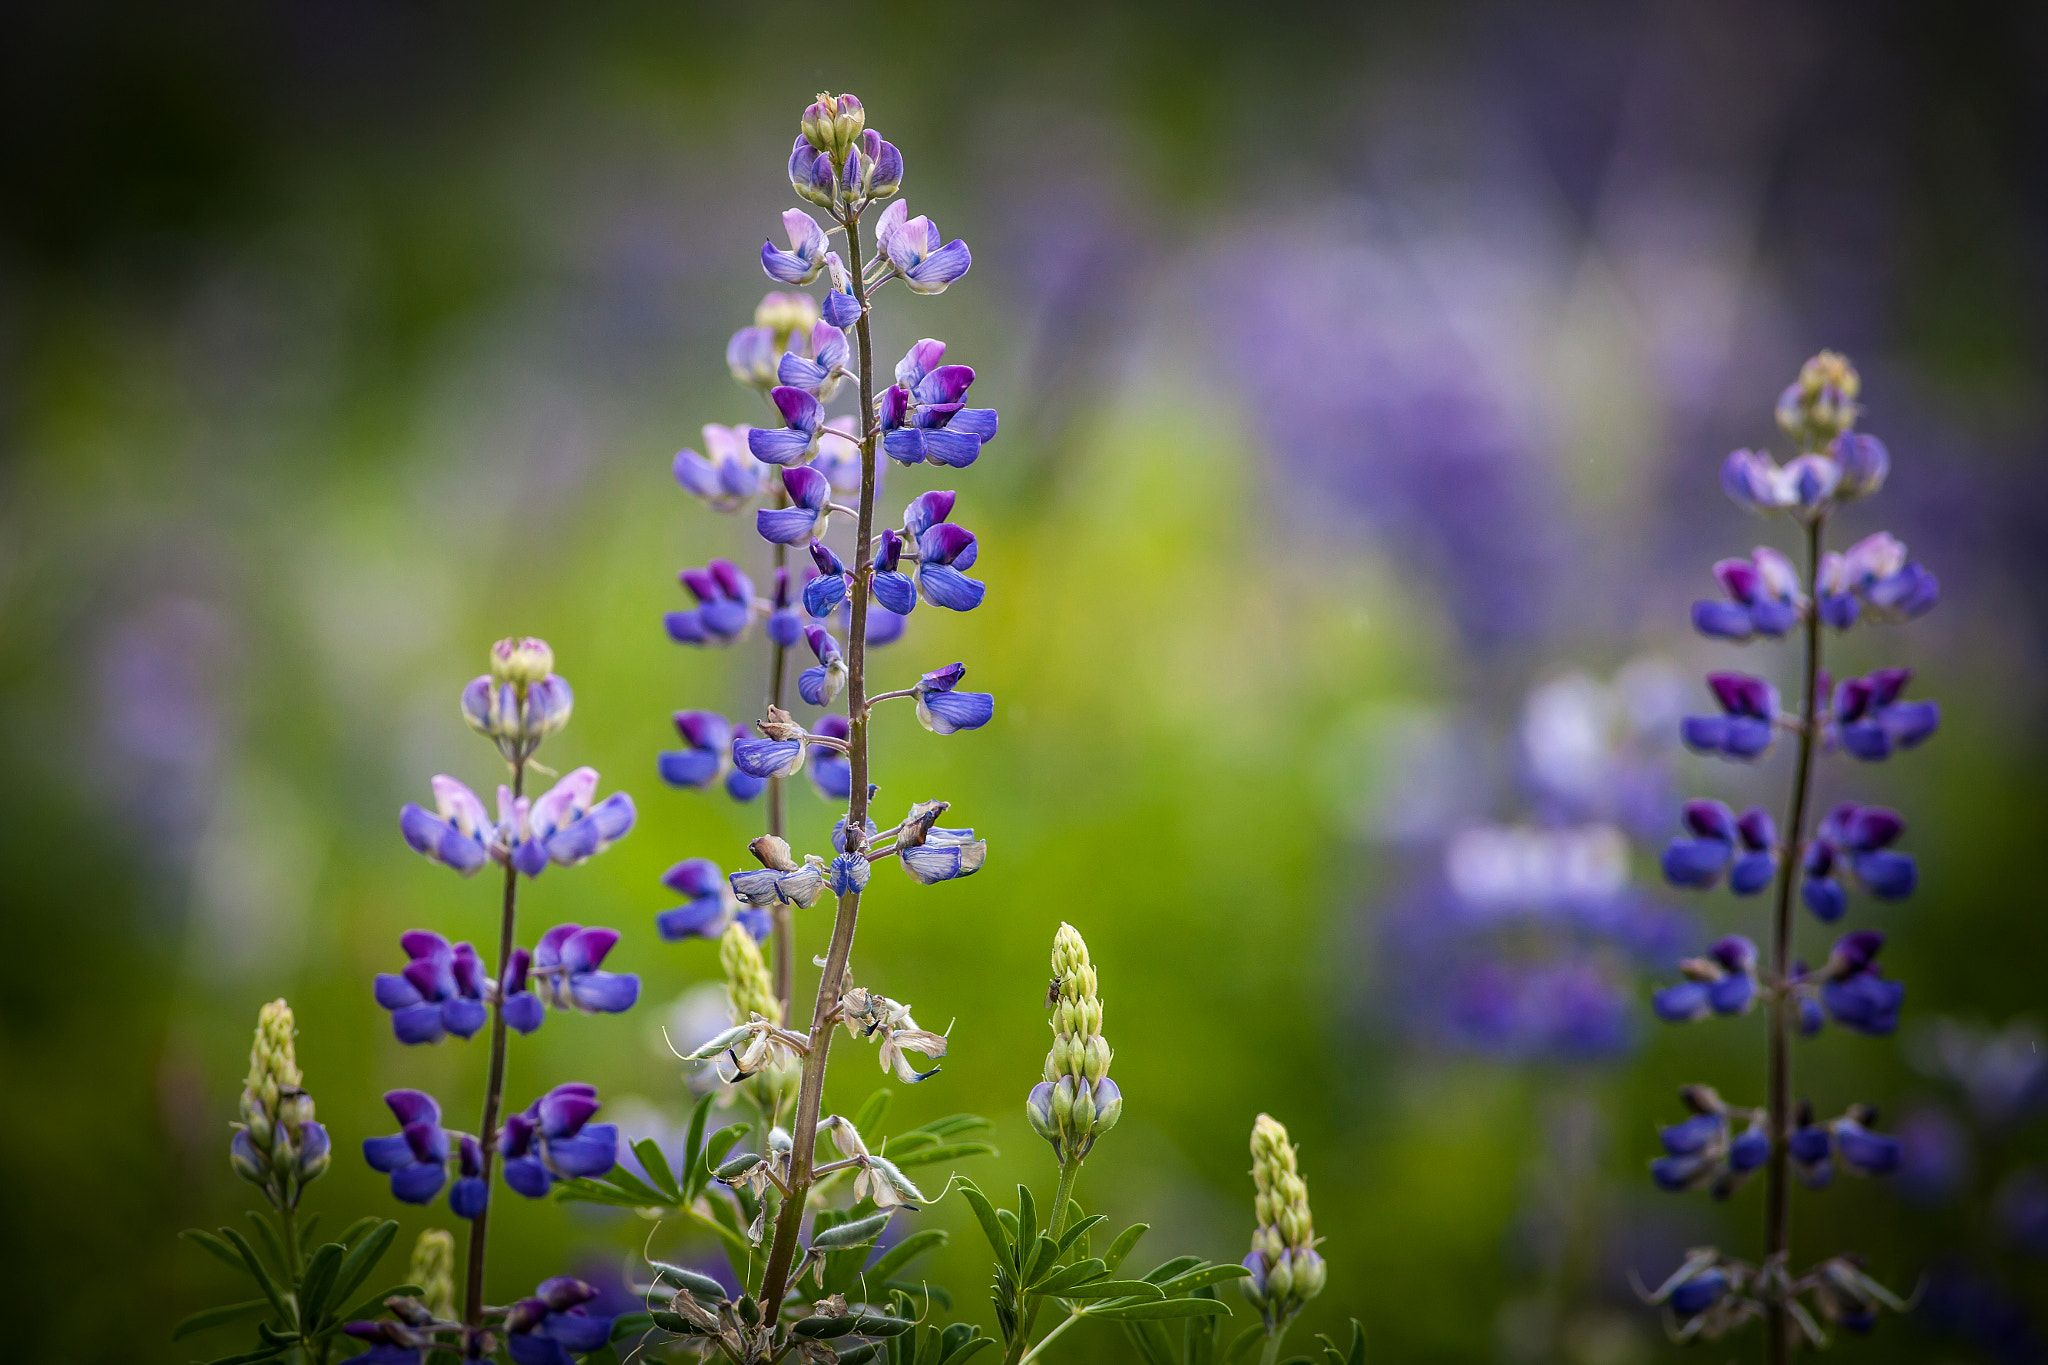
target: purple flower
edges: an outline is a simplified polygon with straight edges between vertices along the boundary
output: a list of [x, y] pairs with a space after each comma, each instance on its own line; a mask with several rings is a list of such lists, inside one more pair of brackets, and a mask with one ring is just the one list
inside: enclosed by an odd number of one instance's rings
[[802, 599], [806, 612], [815, 618], [823, 618], [848, 597], [852, 583], [852, 574], [835, 552], [821, 541], [813, 541], [808, 549], [816, 567], [806, 578], [802, 593]]
[[667, 613], [664, 624], [672, 639], [682, 644], [726, 644], [742, 636], [751, 619], [755, 602], [753, 582], [730, 560], [712, 559], [705, 567], [681, 570], [677, 578], [700, 604], [690, 611]]
[[804, 637], [818, 661], [817, 665], [804, 670], [798, 680], [798, 691], [804, 701], [814, 706], [827, 706], [846, 684], [847, 668], [838, 645], [826, 630], [817, 626], [805, 627]]
[[1777, 859], [1775, 828], [1770, 816], [1760, 808], [1751, 808], [1738, 819], [1724, 803], [1712, 800], [1692, 800], [1683, 805], [1680, 819], [1692, 835], [1675, 837], [1662, 855], [1661, 864], [1666, 879], [1674, 885], [1706, 889], [1716, 884], [1724, 871], [1729, 873], [1730, 888], [1738, 895], [1753, 895], [1767, 886], [1775, 871]]
[[792, 648], [802, 637], [803, 624], [801, 615], [791, 606], [791, 576], [787, 567], [777, 567], [775, 571], [775, 585], [766, 627], [766, 632], [773, 643], [780, 649]]
[[769, 276], [785, 284], [807, 285], [813, 282], [824, 267], [828, 241], [827, 233], [809, 214], [798, 208], [784, 211], [782, 218], [789, 249], [785, 251], [774, 247], [771, 240], [764, 240], [761, 256], [763, 268]]
[[480, 799], [465, 784], [447, 775], [435, 775], [431, 780], [437, 814], [431, 815], [412, 802], [401, 809], [401, 830], [410, 847], [433, 861], [450, 866], [466, 877], [472, 875], [490, 859], [493, 828]]
[[1912, 856], [1889, 849], [1904, 829], [1899, 815], [1887, 809], [1842, 803], [1821, 821], [1805, 853], [1802, 898], [1814, 915], [1829, 923], [1841, 917], [1847, 906], [1842, 876], [1879, 899], [1900, 899], [1911, 893], [1917, 881], [1917, 866]]
[[1754, 1002], [1757, 988], [1756, 971], [1758, 956], [1754, 943], [1743, 936], [1727, 936], [1712, 945], [1704, 957], [1687, 959], [1679, 965], [1688, 980], [1655, 992], [1652, 1005], [1658, 1017], [1669, 1022], [1695, 1022], [1711, 1014], [1732, 1015], [1746, 1013]]
[[[499, 679], [487, 674], [472, 679], [462, 691], [460, 705], [466, 722], [476, 732], [494, 741], [508, 762], [515, 762], [535, 752], [542, 740], [567, 724], [573, 709], [573, 693], [565, 680], [550, 671], [535, 680]], [[516, 642], [504, 641], [499, 646], [511, 646]]]
[[[692, 789], [704, 787], [723, 776], [728, 794], [737, 801], [751, 801], [765, 789], [765, 781], [730, 767], [731, 748], [736, 731], [732, 723], [717, 713], [706, 711], [681, 711], [674, 713], [673, 722], [687, 749], [662, 752], [658, 757], [659, 776], [670, 785]], [[743, 725], [737, 733], [748, 733]]]
[[1884, 979], [1875, 959], [1884, 942], [1884, 935], [1875, 929], [1850, 932], [1838, 940], [1822, 970], [1820, 996], [1827, 1012], [1839, 1025], [1870, 1036], [1887, 1036], [1896, 1030], [1904, 993], [1903, 984]]
[[1874, 1132], [1865, 1126], [1866, 1119], [1853, 1109], [1849, 1115], [1834, 1120], [1830, 1126], [1836, 1154], [1853, 1173], [1868, 1176], [1889, 1175], [1898, 1169], [1901, 1156], [1901, 1145], [1897, 1138]]
[[883, 433], [882, 448], [887, 455], [908, 466], [922, 462], [963, 468], [976, 460], [983, 445], [996, 436], [999, 415], [992, 409], [968, 408], [962, 400], [975, 376], [971, 366], [940, 364], [946, 344], [931, 338], [919, 341], [896, 366], [896, 384], [885, 391], [879, 403], [878, 424]]
[[748, 446], [753, 455], [763, 462], [788, 468], [801, 465], [819, 453], [821, 436], [826, 428], [822, 405], [817, 397], [799, 388], [779, 384], [768, 394], [786, 423], [780, 428], [757, 427], [749, 429]]
[[927, 217], [908, 218], [906, 201], [899, 200], [885, 208], [876, 228], [876, 244], [895, 272], [903, 277], [908, 287], [917, 294], [939, 294], [971, 268], [971, 252], [959, 238], [941, 247], [941, 233]]
[[1724, 462], [1721, 473], [1722, 488], [1740, 506], [1764, 516], [1795, 508], [1808, 513], [1818, 508], [1835, 494], [1842, 479], [1842, 468], [1828, 455], [1803, 454], [1780, 468], [1766, 452], [1745, 449], [1732, 452]]
[[448, 1200], [450, 1211], [460, 1218], [473, 1220], [482, 1215], [488, 1205], [488, 1186], [483, 1177], [482, 1150], [476, 1138], [464, 1133], [457, 1143], [459, 1177], [451, 1187]]
[[961, 692], [955, 690], [965, 671], [964, 663], [955, 664], [925, 673], [915, 686], [916, 710], [919, 721], [928, 731], [945, 736], [963, 729], [978, 729], [992, 718], [994, 706], [992, 694]]
[[920, 884], [929, 885], [970, 875], [980, 870], [986, 858], [986, 841], [976, 838], [973, 828], [953, 829], [936, 827], [935, 820], [948, 808], [944, 802], [927, 802], [914, 805], [901, 824], [896, 846], [899, 859], [907, 875]]
[[1913, 672], [1908, 668], [1881, 669], [1865, 677], [1845, 680], [1834, 689], [1831, 720], [1825, 735], [1830, 746], [1838, 745], [1859, 759], [1875, 761], [1887, 758], [1894, 749], [1910, 749], [1934, 733], [1940, 718], [1938, 703], [1930, 701], [1909, 702], [1898, 700]]
[[1706, 680], [1725, 713], [1720, 716], [1686, 716], [1681, 725], [1681, 738], [1687, 747], [1699, 753], [1717, 754], [1733, 760], [1752, 760], [1766, 753], [1774, 740], [1779, 701], [1776, 689], [1763, 679], [1732, 672], [1709, 673]]
[[781, 475], [784, 487], [793, 505], [785, 508], [761, 508], [756, 513], [757, 531], [763, 539], [776, 544], [801, 545], [823, 536], [829, 520], [831, 487], [828, 477], [806, 464], [783, 468]]
[[1804, 604], [1796, 570], [1782, 554], [1767, 547], [1758, 547], [1748, 559], [1725, 559], [1714, 566], [1714, 574], [1730, 600], [1698, 600], [1692, 607], [1692, 623], [1701, 634], [1743, 642], [1758, 634], [1773, 639], [1781, 638], [1798, 623]]
[[730, 887], [737, 899], [750, 906], [767, 907], [779, 903], [807, 908], [817, 902], [825, 888], [824, 864], [816, 855], [807, 855], [801, 865], [792, 858], [788, 844], [778, 837], [764, 835], [751, 842], [748, 848], [763, 865], [761, 869], [736, 872], [727, 877]]
[[662, 884], [687, 900], [685, 904], [656, 915], [657, 929], [663, 939], [671, 942], [689, 938], [717, 939], [736, 918], [757, 941], [766, 938], [771, 926], [770, 916], [758, 910], [741, 908], [731, 893], [722, 870], [706, 858], [692, 858], [674, 864], [661, 878]]
[[746, 450], [748, 428], [707, 424], [702, 431], [707, 456], [687, 448], [678, 452], [673, 461], [673, 474], [680, 487], [721, 513], [736, 510], [763, 492], [770, 469]]
[[533, 1296], [516, 1301], [508, 1307], [504, 1321], [507, 1349], [515, 1365], [574, 1365], [574, 1356], [598, 1351], [608, 1344], [615, 1317], [592, 1315], [586, 1306], [600, 1297], [600, 1290], [569, 1276], [557, 1276], [541, 1283]]
[[774, 328], [763, 325], [749, 325], [736, 330], [729, 340], [725, 356], [729, 370], [736, 382], [765, 392], [776, 383], [779, 352]]
[[806, 746], [801, 738], [779, 739], [755, 736], [741, 726], [735, 733], [731, 746], [731, 758], [738, 772], [760, 779], [792, 776], [803, 767]]
[[387, 1092], [384, 1098], [402, 1128], [396, 1135], [364, 1139], [364, 1158], [374, 1170], [389, 1174], [391, 1194], [402, 1202], [423, 1205], [430, 1202], [445, 1182], [450, 1136], [441, 1126], [438, 1102], [424, 1092], [402, 1089]]
[[[833, 749], [821, 747], [811, 759], [808, 770], [813, 784], [821, 796], [829, 802], [846, 802], [851, 792], [851, 767], [849, 758]], [[850, 738], [850, 723], [847, 717], [829, 713], [819, 718], [812, 732], [821, 736], [843, 740]]]
[[600, 774], [593, 768], [585, 766], [571, 771], [539, 798], [512, 797], [509, 787], [499, 786], [499, 819], [491, 855], [530, 877], [538, 877], [550, 861], [563, 866], [575, 866], [604, 851], [631, 830], [637, 815], [630, 796], [620, 791], [593, 805]]
[[1831, 1135], [1829, 1127], [1813, 1123], [1810, 1106], [1802, 1103], [1796, 1126], [1788, 1142], [1788, 1152], [1795, 1170], [1802, 1182], [1810, 1188], [1823, 1188], [1831, 1181], [1833, 1172]]
[[1770, 1139], [1755, 1115], [1741, 1135], [1733, 1134], [1730, 1111], [1711, 1092], [1699, 1087], [1687, 1087], [1687, 1100], [1701, 1110], [1685, 1121], [1659, 1130], [1665, 1154], [1651, 1162], [1652, 1179], [1664, 1190], [1680, 1193], [1710, 1185], [1715, 1198], [1726, 1198], [1769, 1158]]
[[1681, 1321], [1696, 1317], [1710, 1310], [1729, 1292], [1730, 1282], [1726, 1272], [1717, 1267], [1710, 1266], [1671, 1287], [1667, 1301], [1674, 1315]]
[[829, 207], [833, 202], [835, 182], [830, 154], [814, 148], [803, 136], [796, 139], [788, 164], [788, 173], [792, 187], [801, 197], [821, 207]]
[[392, 1013], [393, 1032], [403, 1044], [437, 1043], [448, 1032], [467, 1040], [489, 1020], [485, 1000], [486, 977], [472, 945], [466, 942], [452, 947], [444, 937], [424, 929], [405, 932], [399, 942], [411, 960], [400, 975], [377, 974], [373, 991], [378, 1004]]
[[552, 1184], [563, 1179], [600, 1176], [615, 1164], [618, 1138], [616, 1125], [587, 1123], [600, 1107], [594, 1085], [570, 1082], [553, 1088], [521, 1113], [506, 1117], [498, 1141], [506, 1184], [528, 1198], [543, 1198]]
[[526, 1036], [536, 1031], [545, 1020], [545, 1011], [541, 1001], [529, 988], [529, 978], [532, 956], [528, 949], [522, 947], [513, 949], [501, 986], [502, 997], [501, 1012], [508, 1026]]
[[808, 356], [792, 350], [784, 354], [779, 362], [778, 377], [781, 384], [807, 392], [822, 401], [830, 401], [849, 374], [845, 367], [851, 351], [844, 331], [822, 319], [814, 327], [808, 340]]
[[896, 530], [885, 528], [880, 537], [881, 545], [874, 562], [871, 584], [874, 601], [898, 615], [907, 615], [915, 608], [917, 597], [915, 581], [898, 568], [906, 542]]
[[951, 490], [935, 490], [919, 495], [905, 509], [903, 534], [908, 543], [905, 551], [916, 561], [915, 584], [926, 600], [950, 610], [967, 611], [981, 604], [986, 585], [965, 575], [979, 556], [976, 536], [948, 520], [957, 498]]
[[618, 1013], [629, 1009], [638, 999], [640, 988], [639, 976], [601, 971], [601, 964], [620, 936], [616, 930], [599, 927], [585, 928], [572, 922], [551, 928], [537, 943], [532, 960], [533, 971], [548, 1002], [558, 1009], [572, 1008], [588, 1013]]
[[1829, 454], [1843, 471], [1839, 493], [1845, 499], [1867, 496], [1880, 490], [1890, 470], [1888, 451], [1882, 442], [1874, 436], [1845, 431], [1836, 437], [1829, 446]]
[[1839, 630], [1848, 628], [1865, 609], [1879, 622], [1897, 623], [1919, 616], [1937, 604], [1940, 586], [1933, 575], [1916, 562], [1908, 560], [1906, 547], [1887, 532], [1878, 532], [1857, 542], [1845, 551], [1824, 553], [1818, 568], [1818, 593], [1822, 619]]
[[900, 151], [872, 129], [865, 129], [855, 149], [860, 160], [862, 193], [869, 198], [883, 198], [895, 193], [900, 186], [905, 171]]
[[827, 884], [833, 895], [839, 897], [859, 893], [865, 889], [871, 877], [872, 870], [869, 860], [860, 854], [841, 851], [835, 855], [827, 867]]

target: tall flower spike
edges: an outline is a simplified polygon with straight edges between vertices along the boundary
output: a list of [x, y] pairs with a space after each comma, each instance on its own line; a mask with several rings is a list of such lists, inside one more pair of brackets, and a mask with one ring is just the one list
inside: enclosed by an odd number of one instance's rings
[[304, 1185], [324, 1173], [331, 1160], [330, 1140], [325, 1128], [314, 1119], [315, 1108], [295, 1059], [295, 1018], [285, 999], [263, 1005], [253, 1039], [249, 1072], [240, 1101], [240, 1121], [230, 1145], [230, 1160], [238, 1174], [260, 1187], [275, 1208], [295, 1208]]
[[1119, 1087], [1107, 1075], [1114, 1054], [1102, 1033], [1103, 1008], [1097, 987], [1097, 978], [1083, 937], [1069, 924], [1060, 924], [1052, 950], [1051, 1017], [1054, 1039], [1045, 1063], [1043, 1078], [1027, 1096], [1027, 1115], [1035, 1131], [1050, 1142], [1063, 1166], [1084, 1159], [1098, 1138], [1112, 1129], [1120, 1118], [1123, 1102]]
[[1251, 1275], [1238, 1282], [1246, 1298], [1260, 1313], [1270, 1333], [1284, 1327], [1324, 1286], [1327, 1271], [1316, 1247], [1306, 1186], [1297, 1169], [1297, 1154], [1284, 1126], [1263, 1112], [1256, 1118], [1251, 1143], [1257, 1224], [1250, 1252], [1242, 1262]]

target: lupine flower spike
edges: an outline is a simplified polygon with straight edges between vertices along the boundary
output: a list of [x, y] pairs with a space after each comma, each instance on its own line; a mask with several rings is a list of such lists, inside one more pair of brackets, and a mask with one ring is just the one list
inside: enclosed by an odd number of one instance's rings
[[1297, 1168], [1297, 1154], [1285, 1127], [1263, 1112], [1255, 1121], [1251, 1143], [1257, 1226], [1252, 1239], [1252, 1249], [1242, 1263], [1251, 1274], [1239, 1283], [1248, 1302], [1260, 1313], [1269, 1337], [1281, 1334], [1307, 1301], [1321, 1292], [1326, 1278], [1325, 1264], [1317, 1252], [1306, 1186]]
[[1072, 926], [1063, 922], [1056, 933], [1052, 956], [1051, 1004], [1054, 1039], [1046, 1058], [1043, 1078], [1027, 1096], [1027, 1115], [1035, 1131], [1050, 1142], [1062, 1165], [1083, 1161], [1096, 1141], [1114, 1127], [1121, 1115], [1124, 1100], [1116, 1083], [1107, 1076], [1114, 1053], [1102, 1034], [1103, 1005], [1097, 989], [1097, 978], [1084, 939]]
[[295, 1054], [295, 1020], [287, 1001], [279, 999], [262, 1006], [252, 1046], [249, 1072], [240, 1101], [240, 1119], [230, 1146], [230, 1160], [239, 1175], [260, 1187], [273, 1207], [285, 1211], [296, 1207], [305, 1185], [325, 1173], [331, 1161], [331, 1143], [325, 1127], [316, 1121], [314, 1102], [305, 1090]]

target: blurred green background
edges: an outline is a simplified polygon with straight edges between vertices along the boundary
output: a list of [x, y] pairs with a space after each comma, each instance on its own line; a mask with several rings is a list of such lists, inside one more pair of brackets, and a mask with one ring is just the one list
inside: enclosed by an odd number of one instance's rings
[[[1917, 898], [1877, 913], [1910, 1020], [1896, 1044], [1831, 1033], [1800, 1052], [1802, 1092], [1930, 1117], [1918, 1198], [1853, 1179], [1795, 1203], [1800, 1255], [1855, 1248], [1894, 1286], [1931, 1276], [1928, 1308], [1851, 1348], [1867, 1360], [2034, 1360], [2048, 1277], [2027, 1250], [2026, 1170], [2041, 1159], [2041, 978], [2043, 383], [2048, 54], [2039, 12], [1986, 5], [1227, 7], [249, 5], [24, 7], [0, 56], [9, 189], [0, 199], [0, 686], [10, 983], [0, 997], [0, 1060], [16, 1102], [0, 1134], [18, 1359], [186, 1360], [168, 1326], [239, 1288], [173, 1234], [250, 1205], [224, 1154], [257, 1006], [283, 993], [299, 1012], [301, 1061], [338, 1155], [312, 1206], [446, 1224], [446, 1211], [399, 1208], [353, 1153], [396, 1085], [433, 1091], [458, 1125], [479, 1106], [483, 1044], [400, 1048], [367, 986], [410, 926], [488, 941], [496, 896], [410, 854], [393, 817], [437, 773], [497, 779], [454, 701], [498, 635], [546, 636], [579, 704], [549, 763], [592, 763], [639, 802], [639, 827], [601, 860], [533, 883], [521, 922], [613, 924], [644, 1003], [624, 1017], [559, 1017], [511, 1054], [510, 1101], [571, 1077], [596, 1082], [615, 1113], [682, 1112], [685, 1087], [658, 1033], [671, 1001], [716, 976], [714, 949], [655, 937], [662, 869], [691, 854], [736, 867], [761, 812], [655, 779], [673, 708], [751, 711], [759, 635], [729, 653], [680, 650], [660, 630], [681, 567], [762, 547], [676, 489], [667, 465], [703, 424], [753, 418], [721, 355], [765, 287], [755, 252], [789, 198], [782, 163], [814, 89], [853, 89], [908, 160], [907, 199], [975, 248], [974, 273], [940, 299], [884, 295], [877, 350], [943, 336], [1005, 425], [979, 465], [945, 481], [890, 468], [885, 509], [925, 487], [957, 487], [990, 597], [970, 616], [923, 610], [875, 666], [890, 687], [958, 657], [999, 701], [988, 729], [939, 740], [890, 715], [876, 744], [882, 808], [940, 795], [991, 841], [984, 875], [924, 891], [882, 874], [855, 955], [864, 981], [955, 1027], [944, 1073], [896, 1100], [899, 1122], [968, 1109], [994, 1117], [1002, 1155], [965, 1168], [988, 1190], [1053, 1174], [1020, 1109], [1040, 1065], [1050, 935], [1071, 920], [1094, 949], [1127, 1112], [1082, 1179], [1089, 1206], [1154, 1225], [1146, 1252], [1239, 1258], [1251, 1231], [1248, 1131], [1265, 1109], [1298, 1139], [1331, 1278], [1294, 1340], [1359, 1317], [1376, 1360], [1638, 1362], [1676, 1356], [1627, 1291], [1703, 1241], [1754, 1254], [1762, 1191], [1717, 1207], [1652, 1191], [1642, 1169], [1683, 1079], [1760, 1092], [1762, 1020], [1652, 1032], [1644, 1002], [1672, 947], [1634, 952], [1532, 918], [1472, 939], [1507, 960], [1590, 960], [1621, 1009], [1584, 1048], [1434, 1025], [1438, 979], [1390, 924], [1431, 922], [1449, 837], [1484, 822], [1626, 825], [1644, 905], [1676, 793], [1781, 800], [1783, 760], [1737, 778], [1634, 735], [1664, 787], [1645, 826], [1531, 793], [1529, 688], [1658, 656], [1683, 679], [1730, 660], [1684, 631], [1709, 563], [1757, 535], [1715, 487], [1726, 449], [1769, 441], [1776, 389], [1822, 344], [1851, 352], [1896, 474], [1848, 530], [1893, 526], [1944, 580], [1943, 606], [1909, 630], [1854, 636], [1844, 667], [1909, 661], [1946, 712], [1938, 740], [1882, 770], [1828, 771], [1822, 793], [1899, 805], [1923, 870]], [[498, 1197], [492, 1297], [561, 1271], [614, 1272], [648, 1232], [633, 1218]], [[918, 1217], [956, 1234], [938, 1264], [963, 1313], [988, 1322], [981, 1238], [956, 1200]], [[1689, 901], [1678, 947], [1762, 923], [1751, 903]], [[884, 1077], [842, 1041], [829, 1098], [850, 1109]], [[822, 847], [831, 814], [800, 780], [791, 797], [798, 846]], [[1124, 1360], [1121, 1339], [1091, 1327], [1065, 1358]], [[1971, 1052], [1964, 1029], [2019, 1021], [2006, 1053]], [[1989, 1069], [2021, 1097], [2002, 1111], [1961, 1083]], [[829, 932], [819, 911], [801, 918], [803, 962]], [[1753, 1359], [1753, 1332], [1708, 1353]]]

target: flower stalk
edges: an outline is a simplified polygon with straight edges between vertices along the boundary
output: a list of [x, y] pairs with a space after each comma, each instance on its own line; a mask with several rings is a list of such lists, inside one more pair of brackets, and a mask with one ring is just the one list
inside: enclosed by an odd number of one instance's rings
[[[492, 999], [492, 1038], [485, 1102], [479, 1131], [483, 1185], [488, 1191], [497, 1149], [496, 1136], [504, 1086], [507, 1034], [504, 993], [501, 989]], [[489, 1210], [487, 1201], [471, 1221], [466, 1258], [463, 1322], [474, 1331], [482, 1328], [484, 1319], [484, 1286]], [[505, 866], [497, 963], [508, 964], [512, 961], [516, 925], [517, 869], [509, 859]], [[523, 754], [513, 759], [513, 792], [515, 800], [522, 795], [526, 758]]]

